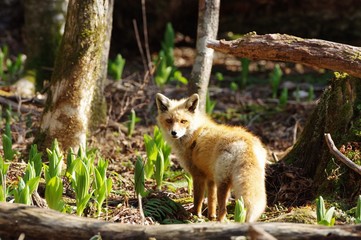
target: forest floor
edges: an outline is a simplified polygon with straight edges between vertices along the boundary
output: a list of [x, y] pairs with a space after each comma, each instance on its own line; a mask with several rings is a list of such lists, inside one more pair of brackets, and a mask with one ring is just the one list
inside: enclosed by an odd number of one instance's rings
[[[210, 98], [216, 102], [212, 117], [218, 122], [233, 125], [242, 125], [261, 138], [269, 152], [268, 159], [271, 165], [281, 158], [296, 141], [304, 126], [308, 117], [317, 103], [317, 99], [322, 93], [331, 74], [320, 69], [314, 69], [300, 65], [279, 63], [283, 72], [282, 80], [277, 92], [277, 98], [273, 98], [269, 75], [275, 67], [275, 63], [263, 61], [251, 62], [247, 85], [239, 90], [232, 90], [230, 86], [238, 81], [241, 66], [239, 59], [226, 55], [216, 54], [213, 71], [215, 73], [222, 73], [223, 80], [215, 79], [217, 74], [213, 74], [209, 88]], [[139, 62], [134, 62], [132, 66], [127, 68], [122, 81], [116, 82], [109, 79], [105, 91], [108, 107], [108, 123], [100, 127], [88, 139], [89, 148], [95, 148], [103, 158], [107, 159], [110, 163], [108, 172], [113, 180], [113, 190], [107, 204], [109, 209], [101, 218], [111, 221], [138, 224], [142, 222], [134, 189], [134, 167], [137, 156], [141, 156], [144, 161], [147, 159], [143, 137], [145, 133], [153, 136], [153, 132], [157, 113], [154, 98], [158, 91], [171, 98], [186, 97], [186, 86], [172, 82], [162, 87], [156, 87], [150, 79], [144, 79]], [[269, 168], [267, 174], [268, 207], [259, 221], [272, 221], [316, 223], [315, 202], [315, 196], [311, 196], [312, 181], [302, 176], [302, 171], [279, 163], [277, 167]], [[146, 189], [153, 191], [143, 202], [146, 216], [145, 224], [209, 221], [205, 218], [201, 219], [191, 216], [192, 200], [183, 171], [177, 163], [177, 157], [171, 154], [172, 166], [165, 174], [164, 183], [161, 190], [157, 190], [155, 180], [150, 179], [146, 180]], [[13, 102], [14, 120], [12, 126], [14, 149], [20, 153], [16, 161], [11, 164], [8, 176], [9, 182], [15, 183], [25, 167], [26, 149], [32, 142], [41, 117], [43, 100], [20, 100], [14, 97], [1, 97], [2, 105]], [[176, 49], [176, 64], [184, 76], [188, 78], [193, 54], [191, 49]], [[127, 122], [131, 109], [134, 109], [139, 120], [132, 135], [128, 137]], [[348, 215], [340, 210], [338, 214], [337, 223], [341, 225], [350, 221]], [[279, 97], [284, 88], [288, 88], [288, 100], [283, 104]], [[230, 198], [228, 219], [233, 220], [234, 199]], [[84, 214], [90, 217], [93, 215], [93, 210], [90, 206]], [[40, 187], [39, 196], [45, 196]], [[295, 97], [298, 93], [300, 98]]]

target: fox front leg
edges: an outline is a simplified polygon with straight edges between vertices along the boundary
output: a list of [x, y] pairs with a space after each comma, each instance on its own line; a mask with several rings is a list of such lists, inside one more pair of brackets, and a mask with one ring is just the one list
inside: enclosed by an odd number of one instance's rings
[[194, 210], [193, 208], [194, 214], [195, 214], [199, 217], [203, 216], [202, 215], [202, 206], [204, 198], [205, 186], [205, 181], [203, 178], [194, 176], [193, 175], [194, 192], [193, 190], [194, 200]]

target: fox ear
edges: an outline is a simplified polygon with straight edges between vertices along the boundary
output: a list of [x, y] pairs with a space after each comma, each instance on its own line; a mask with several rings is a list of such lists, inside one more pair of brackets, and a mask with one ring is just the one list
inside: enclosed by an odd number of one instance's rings
[[187, 99], [186, 103], [186, 107], [190, 112], [194, 113], [197, 108], [198, 108], [199, 104], [199, 96], [198, 94], [194, 94], [192, 95]]
[[157, 93], [156, 98], [156, 102], [158, 110], [158, 111], [163, 112], [167, 112], [169, 107], [169, 104], [170, 100], [165, 96], [163, 94]]

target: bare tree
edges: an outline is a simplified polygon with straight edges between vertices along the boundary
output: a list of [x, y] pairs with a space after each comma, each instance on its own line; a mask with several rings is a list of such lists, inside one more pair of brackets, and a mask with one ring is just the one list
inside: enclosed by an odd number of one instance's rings
[[208, 39], [215, 39], [218, 31], [219, 17], [220, 0], [199, 0], [198, 24], [197, 31], [197, 42], [196, 47], [197, 53], [194, 65], [192, 70], [190, 79], [188, 87], [189, 94], [198, 93], [200, 97], [200, 107], [201, 111], [205, 111], [205, 107], [206, 97], [213, 61], [213, 49], [207, 48], [206, 43]]
[[65, 29], [59, 53], [57, 57], [46, 104], [43, 114], [40, 127], [40, 133], [36, 140], [40, 146], [49, 146], [55, 137], [59, 142], [63, 150], [85, 146], [86, 138], [91, 120], [95, 115], [100, 113], [99, 120], [105, 117], [104, 100], [102, 94], [103, 81], [105, 78], [109, 47], [111, 23], [111, 19], [114, 0], [90, 0], [82, 1], [70, 0], [69, 3]]
[[20, 95], [30, 96], [34, 94], [35, 89], [40, 90], [43, 88], [43, 82], [46, 80], [50, 81], [55, 59], [61, 40], [64, 30], [68, 0], [60, 0], [52, 1], [46, 0], [42, 1], [32, 0], [24, 0], [24, 16], [25, 20], [24, 33], [24, 38], [26, 46], [26, 53], [27, 57], [23, 77], [16, 83], [17, 91]]

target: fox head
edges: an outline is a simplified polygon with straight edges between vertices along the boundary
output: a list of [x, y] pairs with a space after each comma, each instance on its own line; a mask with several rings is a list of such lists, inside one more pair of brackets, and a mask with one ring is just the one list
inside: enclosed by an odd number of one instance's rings
[[180, 100], [172, 100], [161, 94], [159, 92], [156, 96], [156, 102], [158, 110], [158, 115], [157, 119], [161, 129], [167, 136], [174, 139], [178, 139], [193, 133], [193, 132], [197, 127], [197, 119], [196, 117], [199, 113], [199, 98], [198, 94], [193, 94], [188, 98]]

